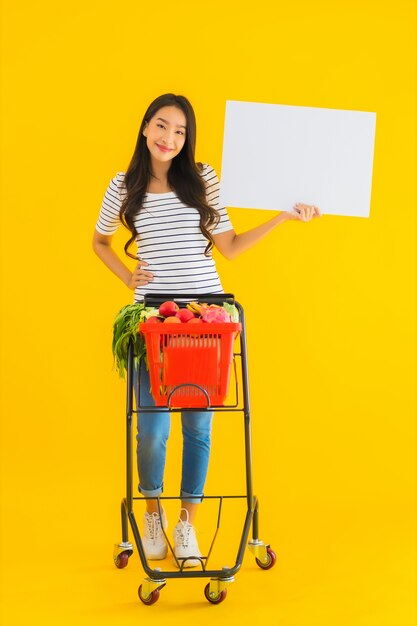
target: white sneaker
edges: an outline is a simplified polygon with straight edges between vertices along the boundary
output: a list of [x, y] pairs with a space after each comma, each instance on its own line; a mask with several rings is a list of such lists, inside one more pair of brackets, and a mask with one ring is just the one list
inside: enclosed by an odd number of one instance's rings
[[[151, 514], [145, 511], [144, 518], [144, 529], [142, 541], [146, 557], [151, 560], [161, 560], [165, 558], [167, 554], [167, 546], [162, 529], [159, 513], [155, 512]], [[164, 530], [168, 528], [168, 522], [164, 510], [162, 510], [162, 522]]]
[[185, 521], [180, 520], [174, 529], [174, 552], [175, 556], [178, 560], [180, 566], [187, 567], [195, 567], [201, 564], [201, 560], [191, 557], [202, 557], [201, 553], [199, 549], [194, 528], [188, 521], [188, 510], [187, 512], [187, 520]]

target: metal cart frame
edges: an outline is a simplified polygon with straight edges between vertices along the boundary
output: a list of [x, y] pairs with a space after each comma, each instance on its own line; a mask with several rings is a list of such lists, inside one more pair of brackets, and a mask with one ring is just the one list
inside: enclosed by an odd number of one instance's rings
[[[142, 566], [147, 576], [138, 589], [139, 597], [144, 604], [153, 604], [158, 600], [160, 591], [170, 578], [210, 578], [204, 590], [206, 598], [211, 604], [218, 604], [225, 599], [228, 586], [234, 581], [234, 577], [242, 565], [246, 544], [255, 557], [257, 565], [263, 569], [269, 569], [275, 564], [276, 556], [270, 546], [259, 539], [258, 529], [258, 498], [253, 494], [252, 475], [252, 452], [250, 418], [250, 410], [245, 319], [243, 307], [234, 298], [233, 294], [167, 294], [146, 295], [144, 302], [146, 306], [157, 306], [170, 299], [180, 304], [197, 301], [221, 305], [224, 301], [235, 305], [238, 311], [241, 328], [239, 335], [239, 350], [233, 354], [236, 388], [236, 401], [233, 405], [209, 406], [197, 409], [217, 412], [228, 411], [243, 412], [245, 443], [246, 480], [246, 495], [214, 496], [203, 496], [203, 499], [219, 499], [219, 507], [217, 528], [207, 557], [201, 557], [201, 570], [184, 570], [185, 562], [179, 563], [177, 559], [178, 571], [163, 571], [159, 568], [151, 568], [147, 562], [139, 530], [133, 510], [133, 501], [138, 500], [145, 500], [146, 497], [133, 497], [132, 462], [132, 415], [142, 409], [148, 412], [164, 411], [171, 412], [196, 411], [196, 408], [171, 408], [168, 401], [168, 407], [140, 406], [140, 398], [137, 407], [133, 409], [133, 383], [134, 359], [133, 340], [129, 341], [127, 366], [126, 427], [126, 495], [121, 504], [122, 541], [115, 545], [113, 556], [115, 565], [120, 569], [127, 566], [129, 558], [133, 553], [133, 546], [129, 539], [129, 524], [132, 531]], [[245, 498], [247, 502], [247, 510], [240, 542], [234, 567], [219, 569], [207, 569], [205, 565], [210, 555], [219, 528], [222, 502], [225, 498]], [[239, 401], [238, 382], [236, 371], [236, 357], [241, 363], [242, 401]], [[180, 499], [179, 497], [159, 496], [156, 501], [161, 514], [161, 500]], [[163, 529], [166, 541], [172, 553], [172, 547]], [[252, 538], [248, 543], [248, 536], [252, 526]], [[201, 391], [208, 397], [202, 386]]]

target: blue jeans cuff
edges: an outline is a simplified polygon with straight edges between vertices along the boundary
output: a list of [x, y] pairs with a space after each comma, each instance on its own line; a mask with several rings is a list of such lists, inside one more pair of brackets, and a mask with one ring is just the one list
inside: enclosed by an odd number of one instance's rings
[[145, 497], [149, 497], [149, 498], [153, 497], [157, 497], [162, 494], [162, 488], [151, 490], [144, 490], [139, 484], [138, 488], [139, 492]]
[[192, 494], [182, 491], [181, 490], [180, 496], [182, 501], [192, 503], [201, 503], [202, 499], [203, 499], [203, 494]]

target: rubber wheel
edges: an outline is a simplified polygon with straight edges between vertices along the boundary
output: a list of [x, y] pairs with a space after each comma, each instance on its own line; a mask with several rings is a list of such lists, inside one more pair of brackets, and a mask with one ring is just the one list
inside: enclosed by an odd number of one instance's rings
[[268, 559], [266, 563], [264, 563], [257, 558], [256, 557], [256, 562], [258, 566], [262, 569], [266, 570], [270, 569], [275, 565], [276, 561], [276, 555], [274, 551], [268, 547], [267, 550], [267, 555]]
[[129, 552], [125, 552], [127, 551], [121, 553], [114, 558], [114, 562], [117, 568], [121, 569], [125, 568], [128, 564], [129, 556], [130, 556]]
[[153, 590], [149, 596], [145, 599], [142, 595], [142, 585], [140, 585], [138, 590], [138, 594], [140, 599], [144, 604], [149, 605], [156, 603], [159, 598], [160, 592], [158, 588]]
[[224, 601], [227, 595], [227, 590], [225, 589], [220, 592], [219, 595], [214, 598], [210, 596], [210, 583], [208, 583], [205, 588], [204, 590], [205, 596], [208, 601], [213, 604], [218, 604]]

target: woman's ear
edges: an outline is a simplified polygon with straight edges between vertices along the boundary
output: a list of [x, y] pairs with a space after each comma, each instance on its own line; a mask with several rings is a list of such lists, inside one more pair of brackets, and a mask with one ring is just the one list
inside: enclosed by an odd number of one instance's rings
[[145, 122], [142, 133], [143, 135], [143, 136], [147, 137], [147, 132], [148, 124], [149, 123]]

